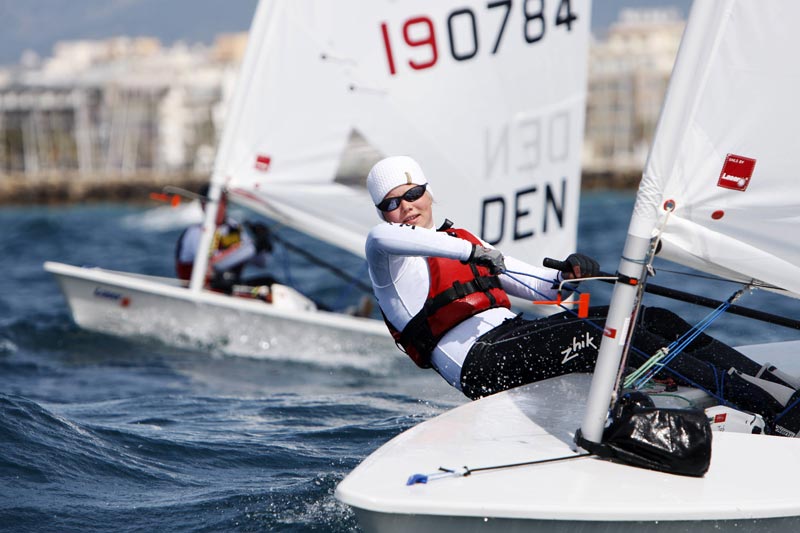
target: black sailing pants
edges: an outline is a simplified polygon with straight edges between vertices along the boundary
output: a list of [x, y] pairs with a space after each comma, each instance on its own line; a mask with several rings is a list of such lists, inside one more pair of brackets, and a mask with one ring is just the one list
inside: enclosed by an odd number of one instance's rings
[[[529, 320], [518, 317], [508, 320], [479, 338], [466, 357], [461, 374], [462, 392], [472, 400], [521, 385], [573, 372], [593, 372], [608, 307], [591, 308], [588, 319], [579, 319], [570, 311], [535, 320]], [[661, 371], [658, 378], [673, 377], [678, 384], [698, 385], [711, 392], [720, 395], [739, 409], [759, 413], [769, 422], [783, 406], [764, 390], [735, 375], [726, 374], [732, 367], [746, 374], [755, 375], [762, 366], [722, 342], [702, 333], [668, 365], [675, 372]], [[638, 350], [630, 349], [629, 365], [638, 366], [659, 349], [677, 339], [692, 326], [667, 309], [642, 307], [633, 338], [633, 346]], [[761, 376], [770, 380], [768, 373]]]

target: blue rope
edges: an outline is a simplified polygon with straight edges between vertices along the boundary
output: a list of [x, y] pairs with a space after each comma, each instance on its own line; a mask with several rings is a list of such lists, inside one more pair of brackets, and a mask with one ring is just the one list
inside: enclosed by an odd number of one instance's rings
[[[725, 380], [728, 372], [723, 371], [719, 373], [719, 382], [717, 388], [718, 393], [719, 391], [719, 397], [725, 401], [723, 395], [724, 397], [724, 388]], [[712, 363], [707, 363], [714, 368], [715, 372], [718, 372], [718, 370]]]
[[663, 369], [681, 353], [718, 318], [723, 314], [731, 304], [729, 302], [725, 302], [706, 316], [701, 321], [686, 332], [679, 338], [671, 343], [668, 347], [668, 354], [660, 361], [656, 363], [640, 378], [634, 382], [634, 388], [639, 389], [649, 382], [657, 373]]
[[800, 395], [796, 399], [785, 407], [784, 410], [775, 416], [774, 421], [777, 422], [790, 411], [800, 403]]

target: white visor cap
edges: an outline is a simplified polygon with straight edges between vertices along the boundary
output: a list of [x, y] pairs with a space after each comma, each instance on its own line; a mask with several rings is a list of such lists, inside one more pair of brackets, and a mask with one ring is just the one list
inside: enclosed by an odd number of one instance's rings
[[[390, 191], [399, 186], [407, 184], [424, 185], [428, 182], [419, 164], [409, 156], [393, 156], [381, 160], [372, 167], [367, 178], [367, 186], [374, 205], [379, 204]], [[429, 186], [426, 191], [431, 192]]]

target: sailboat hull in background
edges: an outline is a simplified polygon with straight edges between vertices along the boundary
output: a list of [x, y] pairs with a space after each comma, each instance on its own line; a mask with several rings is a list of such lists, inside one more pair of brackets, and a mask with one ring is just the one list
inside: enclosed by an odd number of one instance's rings
[[293, 289], [283, 286], [273, 287], [273, 304], [256, 299], [235, 297], [206, 290], [192, 292], [177, 279], [138, 275], [95, 268], [84, 268], [47, 261], [44, 268], [55, 276], [66, 299], [75, 322], [84, 329], [125, 337], [153, 338], [170, 345], [187, 348], [201, 347], [225, 353], [257, 357], [307, 357], [316, 358], [340, 354], [372, 353], [376, 351], [397, 352], [384, 324], [377, 320], [317, 310], [312, 302]]
[[[623, 531], [796, 531], [800, 526], [800, 486], [794, 473], [800, 471], [800, 439], [727, 432], [714, 432], [711, 470], [701, 478], [665, 474], [589, 457], [430, 479], [427, 484], [406, 485], [406, 480], [415, 473], [434, 474], [442, 467], [458, 470], [465, 466], [471, 469], [574, 456], [573, 435], [581, 420], [591, 376], [574, 373], [507, 391], [461, 406], [406, 431], [377, 450], [339, 484], [335, 496], [355, 509], [361, 527], [367, 532], [434, 531], [438, 533], [478, 531], [616, 532]], [[657, 404], [674, 407], [687, 405], [687, 400], [701, 406], [711, 403], [699, 390], [685, 390], [680, 397], [655, 394]], [[790, 471], [785, 483], [779, 478]], [[764, 356], [773, 359], [779, 351]]]

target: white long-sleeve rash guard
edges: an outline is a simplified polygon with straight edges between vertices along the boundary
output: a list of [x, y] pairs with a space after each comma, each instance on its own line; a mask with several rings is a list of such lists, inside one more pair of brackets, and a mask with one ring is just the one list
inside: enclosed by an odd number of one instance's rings
[[[240, 231], [240, 240], [239, 245], [224, 252], [216, 252], [209, 266], [217, 273], [232, 270], [244, 264], [263, 267], [267, 264], [267, 252], [258, 252], [252, 239], [239, 223], [232, 219], [228, 219], [216, 229], [223, 237], [235, 230]], [[178, 261], [184, 263], [192, 263], [197, 253], [203, 230], [202, 224], [198, 224], [188, 227], [182, 236]]]
[[[466, 261], [471, 254], [472, 246], [467, 240], [452, 237], [443, 232], [402, 224], [383, 223], [371, 229], [366, 242], [366, 255], [369, 267], [369, 273], [376, 297], [383, 312], [391, 323], [400, 330], [421, 310], [429, 292], [430, 280], [426, 257], [432, 256]], [[494, 308], [482, 312], [464, 321], [445, 334], [432, 353], [431, 362], [433, 367], [453, 386], [461, 390], [460, 377], [461, 369], [467, 354], [477, 338], [516, 314], [505, 308]], [[536, 267], [511, 257], [503, 256], [507, 270], [529, 274], [521, 279], [528, 287], [505, 275], [498, 276], [502, 287], [508, 294], [530, 300], [555, 299], [557, 291], [552, 288], [552, 280], [557, 279], [558, 271], [541, 267]], [[485, 241], [484, 246], [491, 248]]]

